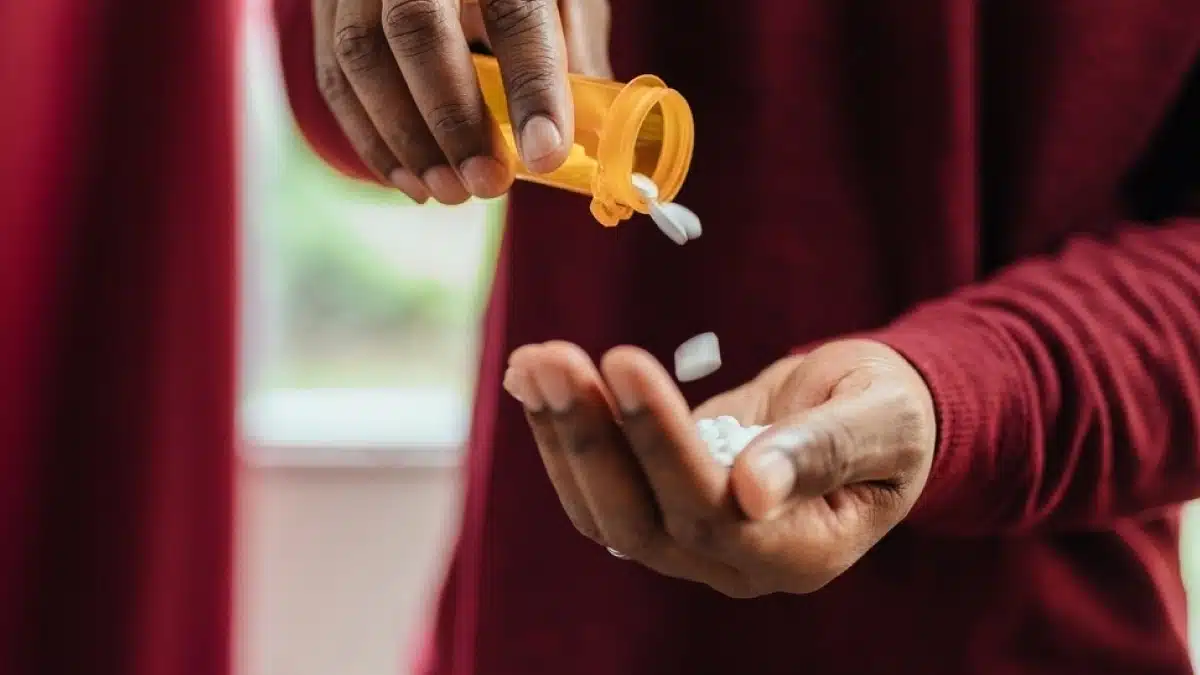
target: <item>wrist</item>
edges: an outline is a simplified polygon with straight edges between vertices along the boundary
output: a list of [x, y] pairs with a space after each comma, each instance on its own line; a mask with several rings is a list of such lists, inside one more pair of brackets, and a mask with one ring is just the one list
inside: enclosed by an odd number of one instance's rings
[[909, 363], [925, 383], [935, 424], [934, 451], [929, 479], [908, 520], [916, 524], [938, 524], [954, 518], [955, 506], [963, 490], [969, 490], [968, 479], [976, 471], [972, 464], [989, 455], [975, 450], [990, 437], [989, 426], [998, 423], [994, 414], [997, 390], [986, 382], [981, 373], [995, 370], [988, 362], [987, 338], [965, 321], [949, 316], [939, 316], [930, 311], [909, 317], [870, 336], [891, 347]]

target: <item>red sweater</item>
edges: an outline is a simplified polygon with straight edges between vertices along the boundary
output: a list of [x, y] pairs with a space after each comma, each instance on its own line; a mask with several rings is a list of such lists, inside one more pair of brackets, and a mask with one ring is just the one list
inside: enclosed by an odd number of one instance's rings
[[[660, 2], [613, 0], [615, 71], [657, 73], [685, 94], [695, 110], [698, 138], [692, 174], [680, 198], [705, 218], [706, 236], [680, 250], [643, 221], [603, 230], [577, 196], [519, 185], [492, 295], [470, 452], [464, 522], [439, 604], [428, 672], [440, 675], [657, 675], [665, 673], [1189, 674], [1177, 504], [1200, 493], [1200, 221], [1183, 218], [1183, 198], [1200, 174], [1200, 4], [1193, 0], [964, 2], [956, 0]], [[734, 600], [616, 559], [575, 533], [558, 505], [517, 405], [498, 393], [505, 355], [521, 344], [565, 337], [595, 354], [619, 342], [643, 345], [664, 359], [683, 338], [708, 329], [721, 335], [727, 361], [720, 373], [683, 389], [692, 402], [741, 382], [797, 346], [859, 331], [894, 345], [917, 365], [934, 391], [941, 435], [933, 475], [915, 512], [850, 571], [815, 595]], [[291, 100], [304, 132], [331, 163], [355, 175], [365, 175], [315, 91], [307, 0], [276, 0]]]
[[234, 312], [236, 308], [235, 3], [231, 0], [1, 0], [0, 5], [0, 360], [0, 672], [4, 675], [222, 675], [230, 666], [234, 377]]

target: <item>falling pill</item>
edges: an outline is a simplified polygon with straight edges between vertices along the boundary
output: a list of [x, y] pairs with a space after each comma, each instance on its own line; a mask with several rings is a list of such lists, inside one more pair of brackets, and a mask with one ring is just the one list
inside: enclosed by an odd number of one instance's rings
[[675, 350], [674, 358], [675, 376], [679, 382], [691, 382], [707, 376], [719, 369], [721, 365], [721, 358], [718, 337], [711, 331], [694, 336], [683, 343]]
[[672, 219], [668, 211], [663, 207], [670, 206], [670, 204], [664, 205], [652, 200], [649, 204], [649, 210], [651, 218], [661, 231], [676, 244], [681, 245], [686, 244], [689, 239], [687, 231], [681, 227], [679, 223]]
[[692, 211], [683, 205], [673, 202], [662, 205], [662, 210], [666, 217], [674, 224], [675, 228], [684, 232], [689, 240], [699, 239], [703, 231], [699, 217]]
[[686, 207], [675, 203], [662, 203], [658, 201], [659, 189], [652, 179], [642, 173], [634, 173], [631, 177], [632, 186], [646, 202], [651, 219], [662, 232], [676, 244], [681, 245], [699, 237], [702, 231], [700, 220], [696, 214]]

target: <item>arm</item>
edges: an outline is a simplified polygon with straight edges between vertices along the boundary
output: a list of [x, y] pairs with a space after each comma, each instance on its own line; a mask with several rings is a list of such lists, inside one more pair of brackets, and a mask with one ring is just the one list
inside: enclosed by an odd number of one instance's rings
[[1022, 532], [1037, 528], [1101, 528], [1115, 520], [1200, 497], [1200, 220], [1184, 219], [1154, 229], [1130, 225], [1114, 241], [1077, 240], [1056, 258], [1021, 262], [990, 281], [920, 308], [875, 336], [904, 354], [924, 376], [934, 396], [939, 420], [939, 441], [930, 480], [909, 521], [914, 526], [961, 534]]

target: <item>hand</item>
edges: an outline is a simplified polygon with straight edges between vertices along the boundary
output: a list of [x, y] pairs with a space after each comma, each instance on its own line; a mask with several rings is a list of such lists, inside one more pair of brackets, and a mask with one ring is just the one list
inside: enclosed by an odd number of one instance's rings
[[475, 41], [490, 44], [503, 72], [510, 115], [519, 140], [521, 159], [529, 170], [542, 173], [554, 170], [565, 160], [573, 141], [573, 109], [566, 77], [568, 70], [598, 76], [608, 76], [608, 0], [482, 0], [313, 0], [317, 78], [322, 94], [357, 153], [377, 176], [422, 204], [430, 197], [447, 204], [461, 203], [471, 196], [496, 197], [507, 191], [513, 181], [512, 166], [495, 123], [484, 104], [468, 49]]
[[[779, 361], [749, 383], [706, 402], [692, 414], [667, 371], [645, 351], [618, 346], [604, 356], [599, 370], [579, 347], [561, 342], [525, 346], [512, 353], [504, 387], [523, 403], [545, 467], [569, 518], [582, 534], [661, 573], [706, 584], [732, 597], [750, 597], [776, 592], [805, 593], [821, 588], [856, 562], [908, 513], [922, 490], [930, 470], [936, 437], [933, 401], [920, 375], [897, 353], [876, 341], [846, 340]], [[740, 454], [730, 472], [711, 459], [695, 430], [694, 418], [731, 415], [744, 424], [773, 425]]]

